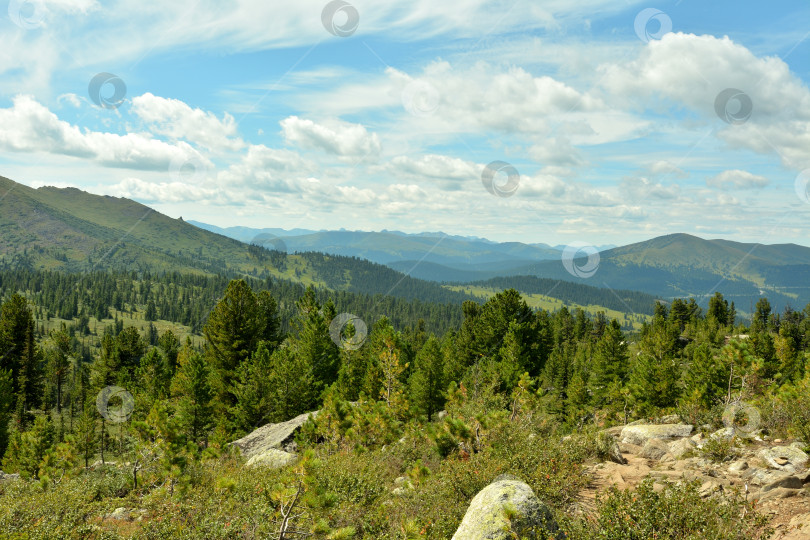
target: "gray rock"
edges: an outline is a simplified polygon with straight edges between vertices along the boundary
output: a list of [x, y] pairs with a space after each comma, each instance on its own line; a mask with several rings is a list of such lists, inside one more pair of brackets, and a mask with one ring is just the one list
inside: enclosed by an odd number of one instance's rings
[[20, 477], [19, 473], [8, 474], [3, 472], [4, 471], [0, 471], [0, 482], [5, 481], [9, 481], [18, 480], [21, 478]]
[[687, 437], [692, 433], [693, 426], [684, 424], [664, 424], [658, 425], [641, 424], [625, 426], [621, 433], [621, 441], [627, 443], [639, 445], [643, 445], [647, 440], [655, 438], [662, 439], [671, 439]]
[[802, 480], [798, 477], [786, 474], [767, 484], [762, 486], [760, 490], [763, 493], [779, 488], [796, 489], [802, 489], [803, 485]]
[[777, 446], [768, 449], [768, 448], [761, 450], [758, 454], [771, 468], [792, 473], [805, 466], [808, 461], [808, 455], [800, 449], [788, 446]]
[[436, 418], [438, 420], [443, 420], [447, 417], [447, 413], [448, 414], [446, 410], [442, 410], [437, 413]]
[[664, 424], [677, 424], [681, 422], [681, 419], [679, 415], [675, 414], [670, 414], [672, 415], [667, 415], [661, 418], [659, 423]]
[[716, 431], [710, 436], [713, 439], [717, 439], [728, 440], [732, 439], [735, 435], [735, 429], [732, 427], [726, 427], [728, 428], [723, 428]]
[[270, 424], [260, 427], [244, 437], [230, 443], [239, 448], [245, 458], [249, 459], [256, 455], [262, 454], [269, 450], [274, 448], [278, 449], [288, 447], [294, 440], [294, 435], [308, 419], [310, 415], [317, 416], [317, 411], [309, 413], [305, 413], [285, 422], [274, 424]]
[[689, 452], [696, 448], [696, 444], [692, 440], [688, 438], [683, 438], [669, 443], [668, 448], [669, 453], [676, 459], [679, 459]]
[[130, 516], [130, 513], [128, 509], [124, 507], [120, 507], [115, 509], [112, 513], [105, 515], [105, 519], [124, 520], [129, 520]]
[[281, 468], [295, 461], [297, 455], [273, 448], [271, 448], [262, 453], [253, 455], [247, 462], [245, 466], [249, 468], [256, 467]]
[[[513, 537], [509, 529], [522, 538], [545, 538], [538, 531], [552, 532], [560, 540], [564, 539], [564, 533], [560, 530], [547, 506], [541, 503], [528, 485], [515, 477], [508, 475], [502, 475], [478, 493], [473, 499], [458, 529], [452, 538], [454, 540], [505, 540]], [[517, 513], [509, 522], [506, 515], [507, 507]]]
[[753, 485], [760, 486], [764, 486], [778, 481], [785, 476], [790, 476], [790, 474], [782, 471], [763, 469], [752, 467], [744, 472], [741, 476], [742, 479]]
[[738, 474], [744, 471], [750, 467], [747, 462], [743, 460], [739, 460], [730, 464], [728, 469], [730, 473], [734, 474]]
[[603, 441], [608, 446], [608, 450], [607, 455], [609, 461], [619, 464], [623, 465], [627, 463], [627, 460], [623, 457], [617, 441], [611, 436], [606, 434], [599, 436], [604, 438]]
[[660, 460], [669, 453], [669, 449], [668, 444], [664, 441], [658, 438], [654, 438], [646, 441], [639, 455], [641, 457], [653, 460]]
[[761, 502], [768, 500], [777, 499], [787, 498], [799, 495], [803, 491], [799, 489], [783, 488], [776, 488], [767, 492], [761, 492], [755, 497]]

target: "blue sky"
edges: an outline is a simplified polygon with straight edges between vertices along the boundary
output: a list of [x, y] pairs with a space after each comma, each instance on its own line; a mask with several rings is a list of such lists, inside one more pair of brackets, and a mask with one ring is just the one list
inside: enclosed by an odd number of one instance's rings
[[[676, 232], [754, 242], [805, 244], [810, 216], [810, 4], [803, 1], [746, 2], [681, 0], [676, 2], [525, 0], [436, 2], [380, 0], [335, 3], [305, 0], [294, 3], [247, 1], [220, 3], [206, 0], [163, 3], [79, 0], [10, 1], [0, 24], [0, 174], [31, 186], [74, 186], [95, 193], [130, 197], [171, 215], [227, 226], [370, 230], [435, 231], [522, 242], [622, 244]], [[505, 169], [494, 175], [494, 190], [482, 183], [488, 164], [498, 161], [514, 167], [516, 190], [507, 189]], [[101, 86], [100, 97], [88, 88], [95, 77]], [[727, 88], [736, 97], [718, 101]]]

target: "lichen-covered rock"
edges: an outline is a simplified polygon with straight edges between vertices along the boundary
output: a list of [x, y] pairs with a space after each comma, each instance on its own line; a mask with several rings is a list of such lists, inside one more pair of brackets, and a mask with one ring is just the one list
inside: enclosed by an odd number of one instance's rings
[[646, 441], [639, 455], [641, 457], [653, 460], [659, 460], [668, 454], [669, 450], [668, 444], [664, 441], [658, 438], [654, 438]]
[[602, 443], [605, 444], [606, 448], [607, 459], [612, 462], [622, 465], [626, 464], [627, 460], [623, 457], [617, 441], [611, 436], [606, 434], [600, 435], [602, 438]]
[[749, 464], [743, 460], [739, 460], [734, 462], [729, 465], [729, 473], [735, 474], [739, 474], [749, 468]]
[[[514, 531], [520, 538], [544, 538], [540, 531], [550, 532], [560, 539], [566, 538], [553, 518], [548, 508], [538, 500], [531, 488], [524, 482], [510, 475], [501, 475], [492, 483], [480, 491], [473, 499], [458, 529], [454, 535], [452, 540], [505, 540], [513, 537], [510, 531]], [[512, 513], [512, 518], [507, 517]]]
[[294, 435], [308, 419], [310, 415], [316, 416], [318, 411], [310, 413], [305, 413], [285, 422], [274, 424], [269, 424], [258, 428], [246, 436], [230, 443], [240, 449], [244, 457], [248, 459], [274, 448], [286, 448], [293, 440]]
[[777, 447], [767, 448], [760, 451], [759, 455], [771, 468], [791, 473], [795, 473], [799, 469], [805, 466], [808, 461], [808, 455], [800, 449], [792, 446], [775, 446]]
[[795, 476], [789, 474], [785, 474], [762, 486], [760, 490], [763, 493], [779, 488], [796, 489], [802, 489], [803, 485], [802, 480]]
[[283, 467], [295, 461], [297, 455], [273, 448], [271, 448], [260, 454], [256, 454], [248, 460], [245, 466], [249, 468], [256, 467], [279, 468]]
[[7, 481], [18, 480], [21, 478], [20, 477], [19, 473], [7, 474], [2, 471], [0, 471], [0, 481]]
[[692, 440], [688, 438], [683, 438], [669, 443], [668, 448], [669, 453], [676, 459], [679, 459], [689, 452], [696, 448], [696, 444]]
[[716, 431], [710, 436], [712, 439], [727, 440], [731, 440], [735, 435], [735, 429], [732, 427], [725, 427], [727, 428], [722, 428]]
[[646, 424], [630, 425], [625, 426], [621, 433], [621, 442], [643, 446], [646, 441], [653, 438], [662, 439], [671, 439], [687, 437], [692, 433], [693, 426], [685, 424], [662, 424], [658, 425]]

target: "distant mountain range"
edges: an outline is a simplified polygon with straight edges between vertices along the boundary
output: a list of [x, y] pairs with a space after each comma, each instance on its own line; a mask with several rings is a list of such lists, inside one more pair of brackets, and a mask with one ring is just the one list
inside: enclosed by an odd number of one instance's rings
[[[418, 268], [413, 276], [438, 281], [462, 281], [462, 279], [446, 279], [445, 275], [438, 279], [429, 278], [431, 265], [438, 265], [466, 273], [484, 272], [480, 274], [470, 274], [471, 279], [479, 279], [486, 275], [501, 275], [505, 271], [522, 268], [539, 261], [559, 260], [565, 245], [551, 246], [543, 243], [529, 244], [517, 242], [496, 242], [478, 237], [451, 235], [440, 232], [430, 232], [414, 234], [385, 230], [378, 232], [352, 231], [316, 231], [301, 229], [293, 229], [233, 227], [223, 228], [195, 221], [188, 221], [195, 226], [244, 242], [285, 249], [290, 253], [310, 251], [339, 255], [358, 257], [406, 271], [408, 265], [425, 264], [424, 268]], [[616, 246], [610, 245], [597, 248], [603, 250]]]
[[[749, 312], [760, 296], [766, 295], [778, 310], [788, 305], [800, 309], [810, 302], [810, 248], [794, 244], [765, 245], [724, 240], [707, 240], [681, 233], [668, 235], [624, 246], [598, 246], [599, 260], [595, 272], [569, 272], [562, 262], [562, 246], [513, 242], [500, 243], [478, 238], [445, 235], [441, 233], [407, 234], [399, 232], [315, 231], [234, 227], [225, 229], [194, 222], [197, 226], [229, 236], [271, 247], [275, 245], [290, 252], [309, 250], [365, 258], [385, 265], [416, 278], [444, 283], [511, 286], [528, 293], [526, 281], [498, 279], [514, 276], [530, 276], [581, 283], [601, 288], [641, 291], [668, 300], [677, 297], [695, 297], [704, 307], [715, 291], [720, 291], [737, 306], [739, 313]], [[581, 268], [588, 263], [584, 254], [570, 265]]]
[[[810, 248], [793, 244], [767, 245], [703, 239], [684, 234], [673, 234], [600, 252], [598, 261], [579, 258], [564, 266], [560, 246], [511, 242], [502, 243], [476, 238], [427, 233], [328, 231], [235, 228], [221, 229], [167, 217], [139, 203], [123, 198], [93, 195], [76, 189], [47, 187], [32, 189], [0, 176], [0, 268], [57, 269], [72, 272], [107, 269], [141, 272], [174, 272], [255, 276], [261, 279], [275, 278], [342, 291], [395, 296], [411, 300], [459, 303], [466, 299], [479, 299], [510, 286], [535, 297], [536, 305], [583, 305], [592, 311], [602, 306], [627, 313], [649, 313], [656, 298], [696, 297], [703, 306], [716, 290], [735, 302], [739, 313], [749, 312], [760, 296], [766, 294], [776, 310], [788, 305], [801, 309], [810, 302]], [[254, 242], [252, 246], [234, 237]]]

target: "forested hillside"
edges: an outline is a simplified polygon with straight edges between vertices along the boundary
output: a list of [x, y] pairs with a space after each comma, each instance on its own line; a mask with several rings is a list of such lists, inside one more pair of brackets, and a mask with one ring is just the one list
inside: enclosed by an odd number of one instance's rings
[[[656, 305], [652, 319], [637, 335], [626, 335], [615, 321], [561, 309], [554, 313], [532, 310], [514, 289], [504, 290], [482, 305], [465, 301], [458, 324], [431, 333], [420, 323], [409, 325], [420, 308], [401, 316], [405, 326], [377, 314], [364, 325], [341, 317], [335, 302], [309, 289], [289, 294], [257, 282], [234, 280], [218, 295], [221, 280], [157, 278], [139, 282], [122, 276], [80, 278], [76, 304], [101, 311], [145, 303], [151, 316], [171, 311], [173, 294], [217, 297], [211, 313], [199, 319], [205, 339], [197, 344], [166, 331], [154, 337], [134, 326], [105, 325], [97, 352], [81, 355], [79, 333], [62, 327], [38, 336], [37, 309], [73, 310], [75, 277], [20, 272], [5, 280], [4, 287], [28, 290], [43, 306], [34, 308], [21, 294], [7, 297], [0, 310], [0, 413], [2, 469], [32, 480], [0, 485], [0, 523], [5, 531], [24, 534], [35, 520], [40, 533], [63, 537], [154, 536], [231, 537], [231, 529], [252, 538], [274, 534], [281, 519], [291, 519], [305, 534], [333, 538], [451, 537], [472, 495], [503, 471], [521, 475], [552, 508], [556, 519], [571, 538], [594, 538], [610, 529], [621, 494], [611, 493], [590, 520], [570, 511], [583, 485], [582, 462], [603, 451], [594, 429], [675, 412], [692, 425], [720, 426], [728, 404], [744, 402], [762, 411], [759, 427], [776, 436], [810, 440], [810, 375], [806, 366], [810, 344], [810, 309], [773, 313], [766, 298], [758, 303], [750, 328], [740, 326], [733, 308], [718, 292], [705, 312], [690, 300]], [[282, 421], [319, 409], [296, 438], [303, 455], [298, 466], [245, 474], [228, 443], [265, 423]], [[695, 511], [720, 525], [709, 538], [755, 538], [763, 531], [762, 522], [748, 502], [730, 495], [729, 504], [746, 511], [727, 513], [711, 499], [681, 498], [639, 509], [652, 519], [666, 504], [672, 520]], [[121, 526], [97, 517], [133, 503], [144, 508], [146, 519]], [[404, 475], [413, 495], [396, 495], [379, 480]], [[98, 459], [126, 463], [123, 468], [88, 467]], [[287, 308], [294, 311], [287, 331], [283, 322]], [[104, 294], [92, 295], [95, 283]]]

